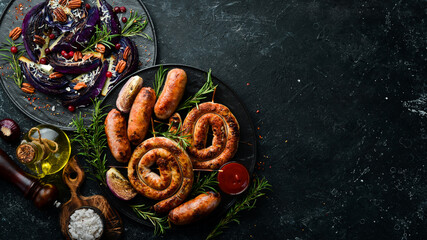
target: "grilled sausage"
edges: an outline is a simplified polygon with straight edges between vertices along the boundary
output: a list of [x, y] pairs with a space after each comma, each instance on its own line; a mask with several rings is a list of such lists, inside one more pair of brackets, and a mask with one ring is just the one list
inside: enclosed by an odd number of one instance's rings
[[169, 118], [175, 111], [177, 107], [183, 96], [187, 81], [187, 76], [184, 70], [176, 68], [169, 71], [162, 92], [158, 98], [157, 102], [156, 102], [154, 110], [156, 117], [163, 120]]
[[116, 102], [116, 106], [118, 110], [124, 113], [129, 113], [130, 110], [134, 100], [139, 92], [143, 85], [143, 80], [141, 77], [137, 76], [132, 76], [126, 83], [122, 88], [117, 98]]
[[[192, 161], [194, 168], [209, 169], [217, 169], [225, 163], [231, 160], [237, 151], [240, 134], [240, 129], [237, 120], [230, 110], [225, 106], [219, 103], [205, 102], [192, 109], [187, 115], [182, 126], [182, 136], [188, 135], [188, 139], [190, 146], [186, 149]], [[213, 134], [212, 144], [210, 146], [206, 146], [207, 135], [209, 130], [211, 127]]]
[[128, 125], [128, 129], [127, 131], [129, 140], [133, 145], [137, 145], [141, 143], [144, 139], [148, 130], [150, 123], [154, 105], [156, 98], [155, 94], [154, 89], [147, 87], [141, 89], [136, 98], [132, 106], [129, 117]]
[[[162, 137], [153, 137], [142, 142], [134, 151], [128, 165], [128, 179], [135, 190], [139, 193], [148, 198], [161, 201], [153, 206], [154, 210], [158, 213], [166, 213], [180, 204], [186, 199], [192, 187], [193, 181], [193, 168], [188, 155], [175, 141]], [[151, 171], [151, 167], [156, 163], [159, 170], [159, 174]]]
[[207, 193], [203, 193], [199, 195], [195, 198], [177, 207], [169, 212], [168, 218], [170, 222], [176, 225], [184, 225], [192, 223], [201, 219], [205, 217], [211, 213], [219, 204], [221, 200], [220, 193], [208, 192]]
[[128, 162], [132, 154], [131, 150], [131, 146], [127, 136], [126, 129], [126, 125], [127, 125], [125, 117], [116, 109], [112, 109], [107, 116], [105, 120], [105, 131], [109, 148], [113, 156], [117, 161], [122, 162]]

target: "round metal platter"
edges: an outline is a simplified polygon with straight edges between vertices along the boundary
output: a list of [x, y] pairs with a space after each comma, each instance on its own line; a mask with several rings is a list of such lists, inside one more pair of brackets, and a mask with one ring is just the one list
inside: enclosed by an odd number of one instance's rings
[[[34, 94], [26, 94], [19, 88], [9, 76], [13, 73], [6, 61], [3, 61], [3, 66], [0, 70], [1, 84], [7, 95], [19, 110], [32, 119], [40, 123], [53, 125], [63, 130], [75, 130], [70, 124], [73, 118], [81, 112], [85, 122], [88, 123], [91, 117], [91, 113], [93, 109], [92, 105], [83, 108], [79, 108], [74, 112], [68, 111], [66, 107], [62, 106], [58, 96], [52, 96], [37, 92]], [[141, 37], [130, 37], [134, 41], [138, 49], [139, 57], [139, 68], [145, 68], [154, 65], [156, 61], [157, 51], [157, 47], [156, 36], [153, 23], [145, 6], [141, 1], [126, 1], [122, 0], [114, 1], [106, 0], [113, 6], [127, 6], [127, 12], [118, 14], [119, 19], [123, 16], [129, 17], [131, 10], [136, 11], [139, 15], [147, 17], [148, 23], [144, 31], [152, 40]], [[21, 27], [23, 19], [28, 11], [34, 6], [45, 1], [39, 0], [31, 1], [11, 1], [0, 18], [0, 35], [3, 40], [10, 39], [8, 36], [9, 32], [16, 27]], [[94, 6], [94, 1], [83, 1]], [[22, 43], [22, 37], [14, 42], [18, 43]]]
[[[240, 126], [240, 140], [237, 153], [231, 161], [235, 161], [244, 165], [252, 176], [256, 160], [256, 140], [254, 126], [246, 109], [235, 93], [223, 82], [216, 78], [212, 75], [213, 84], [218, 85], [215, 95], [214, 102], [223, 104], [228, 107], [235, 116]], [[106, 186], [103, 190], [109, 201], [118, 211], [137, 222], [147, 226], [153, 226], [149, 221], [138, 217], [130, 206], [143, 204], [147, 206], [152, 206], [155, 202], [139, 195], [130, 201], [122, 201], [115, 197]], [[174, 68], [182, 68], [187, 74], [187, 84], [183, 100], [195, 94], [202, 86], [206, 82], [207, 76], [207, 72], [190, 66], [175, 64], [165, 64], [163, 67], [170, 70]], [[222, 200], [220, 205], [211, 215], [208, 219], [213, 220], [222, 215], [233, 205], [237, 197], [221, 193]], [[103, 106], [107, 106], [104, 113], [108, 113], [115, 106], [117, 97], [126, 80], [125, 80], [113, 88], [103, 101]], [[137, 75], [143, 78], [144, 82], [144, 87], [153, 87], [154, 78], [159, 66], [153, 66], [136, 72], [132, 76]], [[117, 169], [125, 176], [127, 176], [126, 168], [127, 164], [120, 163], [116, 161], [107, 149], [107, 166], [119, 166]], [[189, 110], [184, 110], [180, 112], [183, 121]], [[210, 173], [195, 172], [195, 182], [199, 173], [202, 176]], [[212, 95], [211, 93], [204, 101], [211, 101]], [[203, 223], [209, 220], [202, 220], [198, 223]], [[149, 133], [146, 138], [152, 137]]]

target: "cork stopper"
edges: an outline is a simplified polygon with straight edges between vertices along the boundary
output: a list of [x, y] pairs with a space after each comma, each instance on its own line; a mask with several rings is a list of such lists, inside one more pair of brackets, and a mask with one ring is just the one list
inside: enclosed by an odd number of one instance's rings
[[36, 151], [35, 146], [29, 143], [24, 143], [26, 144], [22, 144], [17, 148], [16, 153], [18, 159], [21, 163], [26, 164], [27, 164], [33, 161], [36, 157]]

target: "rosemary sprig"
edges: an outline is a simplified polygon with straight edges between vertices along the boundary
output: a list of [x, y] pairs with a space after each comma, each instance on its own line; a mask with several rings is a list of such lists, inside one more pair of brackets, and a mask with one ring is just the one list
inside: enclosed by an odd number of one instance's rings
[[168, 220], [167, 221], [167, 216], [161, 217], [158, 216], [153, 212], [149, 210], [151, 209], [143, 204], [139, 205], [130, 205], [130, 206], [137, 215], [145, 220], [148, 220], [153, 224], [154, 228], [154, 234], [156, 235], [160, 234], [164, 234], [165, 230], [170, 228], [169, 227]]
[[145, 28], [148, 23], [147, 19], [144, 19], [143, 16], [139, 16], [137, 12], [131, 11], [130, 16], [128, 20], [122, 29], [121, 36], [128, 37], [137, 36], [141, 36], [147, 39], [152, 40], [152, 39], [148, 34], [144, 33], [143, 32]]
[[3, 43], [3, 48], [0, 49], [0, 51], [9, 53], [7, 54], [0, 53], [0, 56], [2, 56], [1, 60], [9, 62], [10, 66], [13, 71], [13, 75], [9, 78], [13, 79], [15, 83], [18, 87], [21, 87], [23, 80], [23, 74], [20, 68], [18, 58], [22, 56], [25, 51], [24, 49], [18, 49], [18, 52], [14, 54], [11, 51], [11, 47], [15, 46], [16, 47], [23, 45], [22, 43], [16, 44], [12, 41], [8, 39], [7, 38], [7, 43]]
[[89, 164], [91, 168], [88, 172], [92, 174], [93, 179], [99, 181], [103, 184], [106, 185], [105, 175], [107, 170], [106, 169], [106, 155], [102, 153], [106, 146], [106, 138], [104, 129], [105, 127], [103, 120], [107, 114], [102, 112], [106, 106], [101, 107], [101, 101], [98, 99], [93, 100], [94, 110], [93, 110], [91, 123], [88, 128], [84, 125], [84, 121], [82, 117], [81, 113], [72, 120], [72, 124], [76, 128], [72, 142], [78, 144], [81, 151], [77, 154], [84, 157], [85, 161]]
[[218, 185], [218, 181], [216, 180], [217, 172], [213, 172], [209, 174], [204, 176], [200, 179], [199, 180], [194, 182], [192, 189], [190, 193], [189, 198], [191, 198], [195, 197], [200, 194], [204, 193], [208, 191], [212, 191], [216, 192], [218, 191], [214, 187]]
[[229, 223], [236, 222], [238, 225], [240, 222], [238, 219], [239, 213], [244, 210], [249, 210], [255, 208], [256, 200], [260, 197], [265, 195], [264, 190], [270, 190], [271, 186], [265, 178], [260, 179], [256, 178], [251, 186], [248, 190], [248, 192], [245, 197], [235, 204], [228, 212], [225, 217], [224, 217], [207, 237], [206, 239], [212, 239], [222, 234], [224, 229], [227, 228]]
[[211, 74], [211, 69], [210, 69], [207, 76], [207, 80], [206, 82], [201, 88], [194, 96], [190, 97], [181, 104], [178, 107], [177, 111], [180, 111], [185, 109], [192, 108], [199, 105], [197, 104], [202, 100], [206, 98], [205, 94], [206, 95], [214, 91], [217, 86], [218, 85], [213, 85]]
[[82, 52], [94, 51], [94, 49], [98, 43], [102, 44], [106, 47], [110, 48], [114, 47], [114, 44], [110, 42], [113, 38], [119, 36], [119, 34], [110, 34], [111, 32], [104, 23], [100, 28], [97, 26], [95, 26], [95, 33], [91, 38], [87, 46]]
[[[179, 145], [184, 149], [185, 149], [190, 146], [189, 137], [191, 137], [191, 134], [186, 135], [182, 135], [183, 131], [181, 129], [182, 123], [179, 123], [179, 124], [176, 130], [175, 131], [171, 131], [171, 129], [172, 125], [170, 125], [166, 131], [162, 131], [162, 130], [152, 132], [152, 134], [158, 136], [162, 136], [171, 140], [178, 142]], [[162, 125], [166, 125], [163, 123], [162, 123], [156, 127], [157, 129], [161, 128]]]
[[155, 91], [155, 93], [157, 97], [159, 96], [161, 92], [161, 88], [163, 84], [165, 79], [166, 73], [168, 69], [163, 69], [163, 65], [160, 65], [160, 66], [155, 76], [154, 82], [153, 83], [153, 87]]

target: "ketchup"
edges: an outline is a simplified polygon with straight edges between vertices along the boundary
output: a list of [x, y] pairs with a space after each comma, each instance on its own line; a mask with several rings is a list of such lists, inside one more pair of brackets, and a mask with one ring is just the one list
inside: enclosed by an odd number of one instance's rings
[[220, 169], [223, 172], [219, 171], [217, 179], [218, 179], [220, 189], [224, 192], [231, 195], [236, 195], [241, 193], [246, 190], [249, 185], [249, 174], [245, 166], [241, 164], [235, 162], [231, 162], [222, 166]]

